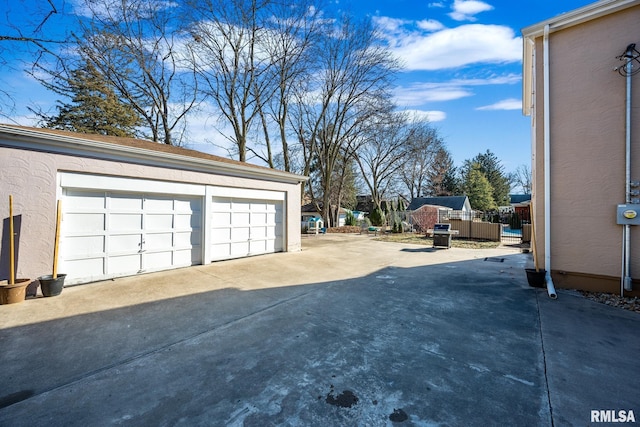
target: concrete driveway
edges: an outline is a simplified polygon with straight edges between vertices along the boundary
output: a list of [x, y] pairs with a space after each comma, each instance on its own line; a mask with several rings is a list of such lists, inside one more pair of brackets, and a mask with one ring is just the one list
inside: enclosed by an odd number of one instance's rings
[[268, 255], [67, 288], [58, 297], [29, 300], [21, 304], [0, 306], [0, 426], [200, 425], [205, 426], [383, 426], [387, 425], [446, 426], [582, 426], [590, 424], [593, 409], [601, 416], [631, 412], [640, 421], [637, 359], [640, 352], [640, 315], [596, 303], [569, 292], [559, 292], [558, 300], [549, 300], [545, 291], [528, 287], [524, 270], [531, 256], [508, 249], [479, 250], [443, 249], [375, 241], [371, 236], [305, 236], [302, 252]]

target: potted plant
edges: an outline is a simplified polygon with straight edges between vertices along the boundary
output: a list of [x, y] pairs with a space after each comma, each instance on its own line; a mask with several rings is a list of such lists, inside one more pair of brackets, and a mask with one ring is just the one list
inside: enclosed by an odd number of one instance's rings
[[43, 296], [47, 297], [60, 295], [64, 286], [64, 280], [67, 274], [58, 274], [57, 270], [58, 258], [58, 253], [60, 234], [61, 208], [61, 201], [58, 199], [56, 218], [56, 229], [54, 242], [53, 273], [50, 275], [45, 275], [38, 278]]
[[13, 215], [13, 199], [11, 195], [9, 197], [9, 232], [10, 274], [9, 281], [5, 280], [0, 282], [0, 304], [7, 304], [18, 303], [24, 301], [26, 296], [26, 287], [31, 283], [31, 279], [15, 279], [15, 249], [14, 238]]

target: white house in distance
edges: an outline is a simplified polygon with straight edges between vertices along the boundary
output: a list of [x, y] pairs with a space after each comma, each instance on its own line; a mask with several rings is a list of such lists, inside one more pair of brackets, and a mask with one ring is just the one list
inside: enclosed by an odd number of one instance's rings
[[434, 197], [425, 197], [413, 198], [406, 210], [409, 211], [415, 211], [425, 205], [439, 207], [443, 213], [455, 215], [455, 219], [472, 219], [473, 213], [469, 200], [467, 196], [436, 196]]
[[[17, 277], [33, 279], [52, 272], [57, 201], [62, 205], [61, 238], [58, 272], [67, 274], [65, 284], [77, 284], [240, 257], [301, 249], [300, 226], [300, 184], [306, 177], [235, 161], [204, 153], [147, 141], [7, 125], [0, 125], [0, 211], [5, 219], [9, 215], [8, 196], [13, 195], [17, 231]], [[3, 243], [0, 253], [0, 280], [8, 277], [7, 230], [3, 228]]]

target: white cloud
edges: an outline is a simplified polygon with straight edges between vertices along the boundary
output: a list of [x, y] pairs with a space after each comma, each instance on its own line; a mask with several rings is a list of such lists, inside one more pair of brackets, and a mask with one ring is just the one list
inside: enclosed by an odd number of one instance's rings
[[479, 13], [493, 9], [493, 6], [481, 1], [477, 0], [455, 0], [452, 7], [452, 12], [448, 15], [453, 19], [457, 21], [476, 21], [475, 15]]
[[398, 104], [402, 106], [415, 106], [422, 105], [428, 102], [449, 101], [459, 99], [465, 97], [472, 96], [473, 92], [459, 85], [452, 85], [445, 83], [419, 83], [408, 87], [398, 88], [395, 92], [395, 99]]
[[444, 2], [440, 1], [436, 2], [430, 2], [428, 5], [429, 8], [444, 8], [445, 6]]
[[442, 121], [446, 119], [446, 113], [442, 111], [432, 110], [434, 111], [416, 110], [404, 110], [404, 112], [408, 113], [410, 117], [417, 121], [421, 121], [428, 122], [432, 123]]
[[479, 107], [475, 110], [520, 110], [522, 107], [522, 101], [519, 99], [509, 98], [490, 105]]
[[389, 48], [404, 64], [407, 70], [437, 70], [461, 67], [472, 64], [483, 63], [498, 63], [517, 62], [521, 60], [522, 41], [511, 28], [499, 25], [468, 24], [453, 28], [448, 28], [428, 34], [424, 34], [420, 32], [404, 32], [400, 34], [388, 34]]
[[477, 86], [513, 84], [520, 82], [521, 76], [514, 74], [510, 74], [502, 76], [494, 76], [483, 79], [456, 79], [445, 82], [418, 83], [405, 87], [400, 87], [395, 90], [395, 101], [402, 106], [418, 106], [430, 102], [434, 102], [451, 101], [475, 95], [471, 88]]
[[372, 18], [373, 22], [377, 25], [380, 30], [389, 33], [396, 33], [400, 30], [402, 26], [409, 24], [411, 21], [401, 19], [386, 17], [376, 16]]
[[443, 24], [438, 21], [431, 19], [427, 19], [429, 20], [422, 20], [417, 22], [416, 25], [417, 25], [419, 29], [430, 32], [435, 31], [441, 30], [445, 28]]

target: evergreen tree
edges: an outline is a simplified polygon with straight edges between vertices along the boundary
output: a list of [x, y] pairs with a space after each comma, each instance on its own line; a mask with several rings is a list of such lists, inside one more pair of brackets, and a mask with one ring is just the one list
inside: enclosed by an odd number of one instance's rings
[[488, 211], [496, 208], [496, 204], [493, 198], [491, 185], [489, 181], [481, 170], [481, 166], [478, 164], [472, 164], [471, 168], [465, 176], [464, 185], [463, 183], [464, 190], [469, 199], [471, 206], [474, 210]]
[[451, 174], [456, 171], [452, 163], [454, 163], [450, 153], [446, 148], [442, 147], [435, 153], [432, 163], [431, 168], [427, 173], [428, 182], [426, 188], [426, 194], [430, 196], [449, 196], [454, 194], [455, 190], [451, 188]]
[[66, 103], [58, 101], [58, 114], [53, 116], [42, 116], [44, 120], [44, 127], [83, 133], [119, 136], [124, 137], [134, 137], [137, 133], [136, 128], [142, 124], [140, 117], [130, 105], [122, 102], [115, 93], [113, 89], [92, 64], [85, 64], [81, 67], [72, 70], [67, 78], [60, 78], [58, 82], [49, 86], [53, 90], [70, 98], [72, 102]]
[[468, 174], [476, 164], [478, 169], [487, 179], [492, 189], [492, 197], [495, 203], [501, 206], [505, 206], [509, 204], [509, 193], [511, 185], [511, 178], [504, 172], [504, 168], [495, 154], [488, 150], [484, 153], [481, 153], [471, 160], [466, 160], [463, 169], [463, 176]]
[[448, 196], [459, 195], [462, 193], [460, 180], [458, 176], [458, 168], [453, 166], [444, 173], [441, 185], [442, 192], [437, 196]]

